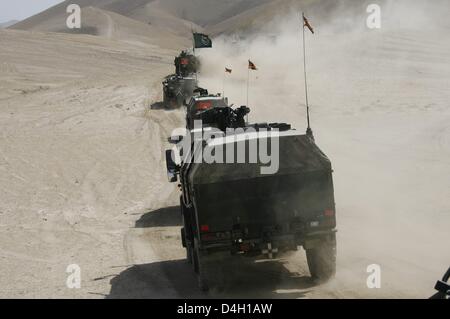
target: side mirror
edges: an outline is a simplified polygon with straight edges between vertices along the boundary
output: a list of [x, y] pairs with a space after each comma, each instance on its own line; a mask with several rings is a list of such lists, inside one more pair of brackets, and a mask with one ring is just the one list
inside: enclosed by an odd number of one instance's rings
[[173, 183], [178, 181], [179, 166], [175, 163], [174, 158], [174, 151], [172, 150], [167, 150], [166, 153], [166, 162], [168, 179], [170, 183]]

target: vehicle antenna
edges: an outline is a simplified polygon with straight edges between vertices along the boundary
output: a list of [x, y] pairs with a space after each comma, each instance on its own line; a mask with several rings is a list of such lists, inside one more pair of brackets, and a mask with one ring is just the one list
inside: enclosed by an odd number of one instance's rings
[[311, 128], [310, 121], [310, 110], [309, 106], [308, 89], [307, 78], [306, 57], [306, 52], [305, 27], [307, 27], [314, 35], [314, 31], [313, 29], [309, 23], [308, 19], [305, 16], [303, 12], [302, 13], [302, 19], [303, 25], [302, 29], [303, 39], [303, 60], [304, 68], [305, 90], [305, 94], [307, 113], [307, 130], [306, 134], [312, 138], [313, 139], [314, 139], [313, 132]]
[[[191, 24], [191, 32], [193, 40], [193, 54], [195, 59], [196, 59], [195, 48], [196, 48], [195, 37], [194, 27], [192, 23]], [[195, 75], [196, 82], [196, 86], [198, 86], [198, 70], [196, 70]]]

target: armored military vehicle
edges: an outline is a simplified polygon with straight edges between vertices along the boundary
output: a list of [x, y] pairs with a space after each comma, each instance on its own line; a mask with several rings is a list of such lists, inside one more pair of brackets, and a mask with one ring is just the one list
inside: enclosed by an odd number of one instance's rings
[[[181, 194], [180, 204], [183, 226], [181, 232], [182, 244], [186, 249], [187, 257], [198, 277], [200, 287], [204, 290], [224, 284], [230, 269], [224, 261], [239, 260], [246, 257], [253, 258], [272, 259], [288, 251], [296, 251], [301, 245], [306, 251], [307, 260], [312, 277], [324, 281], [334, 276], [336, 267], [336, 219], [331, 162], [315, 143], [310, 131], [305, 135], [293, 129], [287, 124], [247, 124], [244, 118], [250, 110], [245, 106], [235, 110], [228, 106], [222, 105], [218, 107], [209, 107], [203, 111], [202, 118], [210, 118], [209, 122], [190, 130], [185, 136], [172, 139], [179, 141], [178, 147], [166, 152], [167, 167], [170, 182], [180, 182]], [[273, 154], [278, 152], [279, 156], [271, 161], [277, 163], [278, 169], [267, 170], [267, 160], [254, 156], [253, 146], [260, 150], [265, 146], [271, 145]], [[214, 154], [216, 161], [202, 160], [202, 154]], [[191, 147], [188, 152], [178, 150], [183, 141]], [[201, 97], [192, 101], [195, 106], [204, 101]]]
[[[202, 125], [210, 126], [213, 125], [213, 126], [219, 122], [221, 118], [227, 118], [220, 115], [221, 112], [225, 112], [231, 110], [228, 104], [228, 99], [223, 97], [219, 94], [215, 95], [208, 94], [208, 91], [203, 89], [197, 89], [190, 101], [187, 105], [186, 120], [186, 124], [187, 128], [191, 130], [194, 129], [194, 121], [202, 121]], [[216, 112], [211, 112], [212, 109], [216, 109]], [[196, 94], [197, 91], [200, 94]]]
[[195, 56], [184, 51], [182, 51], [180, 55], [175, 58], [174, 63], [176, 73], [165, 78], [163, 82], [163, 102], [166, 108], [178, 108], [186, 104], [193, 95], [194, 91], [197, 87], [197, 79], [196, 74], [200, 66], [200, 62]]
[[170, 109], [182, 107], [192, 96], [197, 86], [197, 81], [195, 77], [183, 77], [176, 75], [170, 75], [165, 78], [163, 82], [163, 102], [166, 108]]

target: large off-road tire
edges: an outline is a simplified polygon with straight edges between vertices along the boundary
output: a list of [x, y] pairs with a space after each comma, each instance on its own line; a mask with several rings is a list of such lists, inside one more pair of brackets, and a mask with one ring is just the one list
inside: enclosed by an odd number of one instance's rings
[[189, 264], [192, 264], [193, 260], [193, 253], [192, 244], [190, 240], [186, 237], [186, 229], [184, 226], [181, 230], [181, 232], [182, 244], [186, 251], [186, 259]]
[[193, 247], [193, 239], [191, 226], [188, 220], [188, 213], [189, 213], [184, 205], [182, 198], [180, 196], [180, 203], [182, 219], [183, 223], [183, 227], [181, 230], [182, 245], [186, 250], [186, 259], [189, 264], [193, 263], [194, 256]]
[[324, 282], [329, 280], [335, 276], [336, 270], [336, 241], [335, 234], [326, 238], [325, 238], [318, 244], [313, 248], [306, 250], [307, 261], [312, 278], [320, 282]]
[[227, 260], [229, 260], [226, 253], [205, 254], [199, 250], [197, 242], [197, 238], [194, 241], [194, 248], [193, 259], [194, 267], [197, 277], [198, 285], [201, 291], [206, 292], [213, 290], [220, 290], [223, 288], [225, 281], [226, 267], [225, 265]]
[[165, 107], [169, 107], [168, 106], [170, 102], [169, 103], [169, 98], [167, 94], [168, 93], [164, 91], [163, 94], [163, 103]]
[[165, 108], [165, 109], [170, 110], [174, 109], [178, 106], [176, 106], [177, 102], [177, 98], [175, 97], [171, 97], [168, 92], [164, 91], [163, 96], [163, 104]]
[[200, 252], [197, 239], [194, 239], [193, 256], [193, 262], [194, 270], [197, 276], [197, 279], [198, 285], [201, 291], [206, 292], [208, 291], [210, 287], [210, 283], [208, 279], [208, 275], [207, 273], [209, 269], [205, 263], [205, 259]]
[[191, 242], [187, 242], [186, 245], [186, 259], [189, 264], [193, 264], [194, 256], [194, 252], [192, 247], [192, 243]]
[[185, 227], [182, 227], [180, 232], [182, 244], [182, 245], [185, 249], [187, 247], [186, 242]]

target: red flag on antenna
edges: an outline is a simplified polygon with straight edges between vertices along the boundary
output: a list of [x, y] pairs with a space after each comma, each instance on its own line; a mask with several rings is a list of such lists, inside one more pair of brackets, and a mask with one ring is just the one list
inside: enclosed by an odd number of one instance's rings
[[255, 64], [249, 60], [249, 62], [248, 60], [249, 64], [248, 68], [251, 70], [258, 70]]
[[310, 24], [307, 18], [303, 15], [304, 25], [304, 27], [306, 27], [310, 30], [312, 34], [314, 34], [314, 30]]

